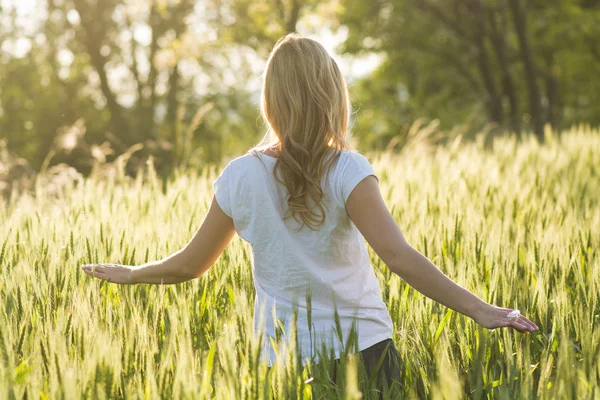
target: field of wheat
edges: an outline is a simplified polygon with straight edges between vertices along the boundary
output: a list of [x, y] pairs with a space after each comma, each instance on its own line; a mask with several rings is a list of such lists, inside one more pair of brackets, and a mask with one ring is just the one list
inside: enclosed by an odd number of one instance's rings
[[[200, 224], [212, 197], [212, 182], [220, 171], [216, 165], [199, 170], [181, 170], [165, 181], [158, 178], [150, 165], [135, 178], [125, 177], [119, 164], [97, 169], [87, 180], [62, 185], [59, 190], [38, 184], [36, 188], [0, 203], [0, 398], [76, 399], [81, 398], [195, 398], [240, 399], [271, 398], [373, 398], [361, 377], [355, 356], [347, 359], [342, 380], [336, 387], [314, 372], [314, 366], [301, 367], [291, 347], [285, 362], [278, 362], [272, 370], [257, 362], [259, 349], [252, 331], [254, 293], [249, 245], [236, 237], [213, 267], [198, 280], [170, 286], [146, 285], [120, 286], [91, 279], [80, 270], [81, 263], [118, 262], [132, 266], [164, 257], [186, 244]], [[419, 145], [405, 147], [400, 154], [367, 154], [380, 178], [383, 196], [409, 242], [427, 256], [448, 275], [492, 304], [519, 309], [540, 327], [540, 333], [523, 335], [515, 331], [481, 329], [471, 320], [425, 298], [391, 273], [370, 249], [371, 260], [395, 326], [395, 343], [402, 357], [403, 398], [600, 398], [600, 132], [582, 125], [559, 135], [549, 133], [544, 145], [533, 139], [499, 138], [484, 147], [482, 140], [469, 143], [454, 142], [436, 150]]]

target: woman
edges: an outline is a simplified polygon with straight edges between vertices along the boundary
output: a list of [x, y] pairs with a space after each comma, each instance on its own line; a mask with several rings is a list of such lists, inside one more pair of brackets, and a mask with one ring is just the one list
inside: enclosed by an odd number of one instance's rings
[[256, 290], [255, 313], [255, 330], [264, 332], [263, 356], [270, 366], [276, 356], [269, 337], [276, 337], [275, 326], [283, 326], [285, 332], [292, 326], [292, 315], [296, 318], [298, 344], [304, 361], [310, 358], [317, 362], [324, 355], [319, 351], [325, 346], [338, 360], [347, 348], [353, 331], [355, 350], [360, 351], [368, 373], [373, 373], [379, 359], [384, 360], [379, 374], [387, 385], [399, 380], [400, 370], [397, 351], [392, 341], [393, 326], [368, 257], [363, 236], [389, 269], [426, 296], [471, 318], [485, 328], [510, 327], [524, 333], [538, 330], [537, 326], [515, 310], [497, 307], [486, 303], [448, 278], [424, 256], [408, 244], [385, 204], [379, 191], [378, 179], [366, 158], [350, 150], [346, 138], [350, 110], [346, 83], [336, 63], [318, 42], [296, 35], [287, 35], [276, 44], [267, 62], [262, 93], [261, 111], [270, 129], [261, 144], [228, 164], [214, 183], [215, 194], [206, 218], [189, 243], [181, 250], [162, 260], [135, 267], [116, 265], [87, 265], [82, 268], [90, 275], [118, 284], [174, 284], [199, 277], [215, 262], [236, 232], [252, 245], [254, 282]]

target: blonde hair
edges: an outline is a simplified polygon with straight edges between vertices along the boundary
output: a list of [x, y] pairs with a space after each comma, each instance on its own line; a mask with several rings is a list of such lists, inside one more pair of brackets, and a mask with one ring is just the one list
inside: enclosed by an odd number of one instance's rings
[[278, 41], [268, 59], [264, 73], [261, 97], [261, 112], [269, 130], [261, 142], [250, 151], [270, 148], [278, 154], [274, 172], [275, 179], [284, 185], [287, 190], [289, 211], [285, 218], [292, 216], [300, 224], [314, 230], [325, 221], [324, 193], [320, 183], [322, 177], [327, 175], [340, 153], [350, 147], [346, 140], [350, 111], [350, 107], [346, 82], [336, 63], [321, 44], [314, 40], [291, 33]]

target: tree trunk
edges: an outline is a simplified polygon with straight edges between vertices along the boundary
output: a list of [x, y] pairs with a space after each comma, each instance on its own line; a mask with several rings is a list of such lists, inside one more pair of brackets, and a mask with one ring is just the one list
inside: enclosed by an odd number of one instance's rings
[[[179, 101], [180, 81], [181, 76], [177, 59], [169, 75], [169, 81], [167, 97], [167, 123], [169, 127], [169, 134], [172, 141], [180, 140], [179, 135], [179, 111], [180, 105]], [[185, 18], [190, 13], [195, 3], [191, 0], [181, 0], [174, 12], [172, 16], [172, 22], [175, 27], [175, 40], [179, 40], [181, 36], [186, 30]]]
[[[521, 133], [520, 118], [518, 107], [518, 101], [514, 83], [510, 71], [510, 67], [506, 53], [506, 43], [504, 37], [504, 32], [499, 31], [494, 13], [490, 13], [489, 16], [490, 23], [492, 34], [491, 32], [490, 38], [495, 52], [496, 58], [501, 70], [502, 80], [502, 86], [504, 94], [508, 100], [510, 109], [509, 120], [511, 130], [518, 135]], [[506, 25], [503, 20], [502, 26]]]
[[477, 25], [477, 32], [476, 36], [478, 64], [479, 70], [487, 92], [486, 105], [490, 120], [500, 125], [503, 123], [503, 113], [501, 99], [498, 93], [491, 70], [485, 43], [486, 31], [482, 20]]
[[286, 33], [291, 33], [296, 32], [296, 26], [299, 18], [301, 5], [300, 4], [300, 0], [291, 0], [291, 7], [290, 12], [286, 21], [285, 22], [285, 27]]
[[[51, 68], [53, 77], [60, 85], [64, 92], [64, 98], [69, 99], [74, 99], [77, 95], [75, 87], [65, 80], [60, 78], [60, 65], [58, 61], [58, 53], [57, 40], [60, 36], [60, 29], [57, 28], [53, 19], [47, 18], [44, 22], [44, 34], [47, 40], [48, 56], [48, 61]], [[61, 107], [64, 111], [62, 114], [62, 121], [64, 125], [70, 124], [78, 118], [73, 108], [73, 103], [69, 101], [61, 103]], [[49, 0], [47, 6], [49, 15], [58, 10], [58, 8], [54, 0]], [[48, 147], [44, 149], [47, 151]]]
[[560, 123], [560, 110], [562, 109], [560, 106], [560, 101], [558, 89], [558, 81], [555, 72], [555, 61], [554, 54], [550, 53], [546, 58], [548, 71], [546, 81], [546, 90], [548, 102], [547, 120], [555, 130]]
[[143, 91], [144, 85], [141, 79], [137, 59], [137, 54], [138, 44], [134, 37], [134, 29], [129, 20], [128, 19], [127, 27], [131, 34], [130, 47], [131, 45], [130, 57], [132, 58], [132, 62], [130, 68], [131, 72], [134, 77], [136, 84], [137, 94], [138, 98], [135, 107], [138, 113], [143, 110], [144, 102], [144, 98]]
[[179, 101], [178, 96], [180, 75], [178, 66], [176, 63], [169, 76], [169, 90], [167, 96], [167, 122], [169, 126], [169, 130], [170, 140], [173, 141], [177, 140], [178, 134], [178, 121]]
[[544, 141], [544, 124], [541, 112], [541, 99], [535, 69], [533, 57], [528, 40], [527, 27], [526, 11], [522, 10], [519, 4], [519, 0], [509, 0], [509, 4], [518, 39], [521, 58], [525, 69], [525, 75], [529, 98], [529, 110], [533, 123], [535, 133], [540, 141]]
[[74, 5], [81, 18], [81, 31], [84, 36], [82, 41], [90, 57], [91, 64], [99, 75], [101, 90], [106, 100], [106, 105], [111, 115], [111, 119], [110, 123], [114, 134], [121, 138], [125, 138], [128, 131], [128, 124], [124, 116], [123, 109], [117, 101], [116, 96], [111, 89], [108, 80], [106, 69], [106, 59], [100, 52], [102, 41], [105, 36], [104, 30], [98, 27], [102, 22], [95, 19], [96, 14], [100, 14], [102, 10], [97, 9], [102, 7], [103, 2], [96, 3], [96, 9], [90, 9], [88, 3], [84, 0], [73, 0]]
[[158, 18], [156, 0], [153, 0], [150, 9], [149, 24], [152, 30], [151, 37], [149, 60], [149, 70], [147, 84], [150, 90], [150, 98], [147, 110], [140, 125], [144, 127], [142, 130], [148, 138], [155, 138], [155, 131], [154, 133], [155, 124], [154, 120], [157, 100], [156, 91], [156, 82], [158, 73], [154, 59], [158, 50]]

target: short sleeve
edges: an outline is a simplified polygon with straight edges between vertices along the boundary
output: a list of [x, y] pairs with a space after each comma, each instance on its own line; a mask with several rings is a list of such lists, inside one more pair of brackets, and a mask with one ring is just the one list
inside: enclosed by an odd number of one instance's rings
[[367, 177], [372, 175], [379, 181], [378, 177], [375, 173], [369, 161], [361, 154], [353, 152], [347, 152], [342, 168], [341, 175], [341, 194], [345, 205], [351, 193], [358, 184]]
[[230, 178], [231, 170], [231, 163], [229, 163], [223, 170], [219, 177], [214, 181], [213, 185], [213, 189], [216, 201], [223, 212], [232, 219], [231, 189], [231, 176]]

